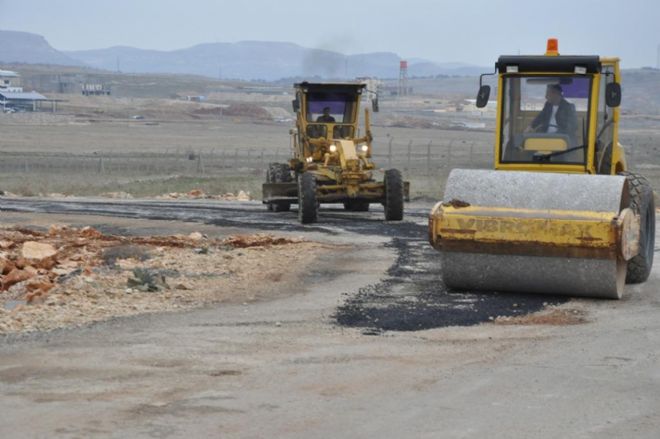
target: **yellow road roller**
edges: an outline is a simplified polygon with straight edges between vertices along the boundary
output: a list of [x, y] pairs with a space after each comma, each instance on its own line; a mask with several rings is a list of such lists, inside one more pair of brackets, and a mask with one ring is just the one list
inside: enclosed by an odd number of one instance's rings
[[[429, 222], [430, 243], [440, 252], [444, 282], [449, 289], [558, 294], [620, 299], [626, 283], [643, 283], [650, 275], [654, 256], [655, 212], [653, 191], [648, 181], [642, 176], [628, 171], [623, 148], [618, 141], [619, 109], [621, 98], [619, 58], [559, 55], [557, 41], [550, 38], [546, 54], [539, 56], [500, 56], [496, 64], [497, 88], [494, 170], [453, 169], [448, 179], [443, 200], [433, 207]], [[476, 105], [482, 109], [489, 104], [490, 86], [482, 84], [485, 73], [481, 78]]]

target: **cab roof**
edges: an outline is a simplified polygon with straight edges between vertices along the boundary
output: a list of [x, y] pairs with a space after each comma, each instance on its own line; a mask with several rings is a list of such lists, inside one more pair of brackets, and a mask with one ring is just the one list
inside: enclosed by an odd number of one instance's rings
[[345, 93], [360, 94], [367, 84], [356, 82], [347, 82], [325, 83], [311, 83], [305, 81], [305, 82], [293, 84], [295, 88], [300, 89], [306, 92], [334, 92]]
[[592, 55], [588, 56], [558, 55], [560, 56], [512, 55], [499, 56], [495, 67], [501, 73], [507, 73], [507, 66], [517, 66], [519, 73], [531, 72], [534, 73], [544, 72], [555, 73], [575, 73], [576, 67], [585, 68], [587, 73], [599, 73], [601, 70], [601, 64], [599, 56]]

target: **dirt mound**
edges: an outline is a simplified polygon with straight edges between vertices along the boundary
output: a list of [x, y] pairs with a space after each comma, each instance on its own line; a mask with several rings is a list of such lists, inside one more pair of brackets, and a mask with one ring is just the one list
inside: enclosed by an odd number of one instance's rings
[[199, 116], [210, 116], [208, 115], [221, 116], [245, 117], [262, 120], [272, 120], [273, 118], [270, 112], [264, 108], [255, 104], [245, 103], [235, 103], [225, 107], [200, 108], [193, 111], [193, 114]]
[[[45, 330], [87, 323], [117, 316], [191, 308], [222, 301], [251, 301], [277, 290], [278, 283], [296, 279], [316, 257], [329, 246], [269, 235], [241, 235], [212, 239], [199, 232], [170, 236], [124, 236], [106, 235], [91, 227], [78, 229], [54, 224], [47, 232], [19, 228], [0, 230], [0, 333]], [[257, 293], [253, 288], [255, 284], [262, 285]]]
[[304, 241], [300, 239], [295, 239], [280, 237], [276, 237], [272, 235], [260, 234], [254, 235], [238, 235], [230, 237], [224, 240], [223, 244], [227, 245], [234, 248], [265, 247], [294, 244], [299, 244]]

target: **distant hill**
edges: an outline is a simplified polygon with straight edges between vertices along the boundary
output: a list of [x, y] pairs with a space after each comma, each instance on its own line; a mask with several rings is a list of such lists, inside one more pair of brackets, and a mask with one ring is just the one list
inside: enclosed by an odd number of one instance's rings
[[[160, 51], [137, 49], [129, 47], [113, 47], [107, 49], [67, 52], [67, 55], [89, 66], [101, 69], [116, 70], [118, 65], [121, 71], [135, 73], [178, 73], [202, 75], [210, 77], [269, 81], [292, 77], [349, 78], [364, 76], [373, 76], [383, 78], [398, 78], [400, 56], [394, 53], [384, 52], [348, 55], [326, 50], [305, 48], [294, 43], [245, 41], [235, 43], [214, 43], [202, 44], [185, 49], [172, 51]], [[479, 67], [452, 64], [445, 66], [422, 60], [417, 60], [409, 65], [409, 76], [461, 75], [474, 74], [483, 70]]]
[[[389, 52], [380, 52], [350, 55], [322, 49], [306, 48], [293, 43], [276, 42], [245, 41], [234, 43], [207, 43], [180, 50], [164, 51], [150, 50], [119, 46], [103, 49], [65, 52], [56, 50], [40, 35], [22, 32], [0, 30], [0, 62], [7, 64], [33, 64], [75, 66], [85, 66], [103, 70], [136, 73], [158, 74], [163, 73], [200, 75], [212, 78], [271, 81], [283, 78], [300, 77], [331, 79], [370, 76], [382, 78], [398, 78], [400, 55]], [[483, 68], [458, 63], [438, 64], [427, 60], [416, 58], [409, 60], [409, 77], [424, 77], [442, 75], [472, 75], [482, 72]]]
[[82, 65], [82, 63], [73, 59], [52, 47], [43, 36], [30, 33], [14, 31], [4, 31], [0, 30], [0, 62], [7, 64], [15, 63], [36, 64], [77, 65]]

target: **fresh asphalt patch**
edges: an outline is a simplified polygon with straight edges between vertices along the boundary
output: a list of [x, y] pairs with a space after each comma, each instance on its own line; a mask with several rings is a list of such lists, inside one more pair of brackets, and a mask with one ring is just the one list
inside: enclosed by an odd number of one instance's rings
[[402, 223], [392, 228], [400, 233], [389, 244], [397, 253], [397, 259], [388, 271], [387, 277], [377, 284], [364, 287], [356, 293], [346, 293], [345, 302], [338, 308], [334, 317], [340, 326], [362, 328], [365, 334], [379, 334], [385, 331], [412, 331], [452, 326], [471, 326], [491, 321], [499, 316], [506, 317], [520, 316], [541, 310], [547, 305], [565, 303], [569, 298], [557, 296], [487, 292], [449, 291], [442, 282], [439, 253], [428, 244], [426, 227], [411, 223]]

